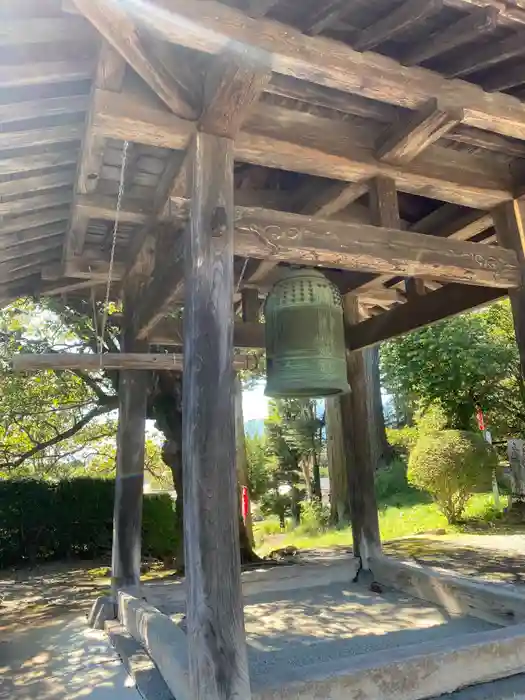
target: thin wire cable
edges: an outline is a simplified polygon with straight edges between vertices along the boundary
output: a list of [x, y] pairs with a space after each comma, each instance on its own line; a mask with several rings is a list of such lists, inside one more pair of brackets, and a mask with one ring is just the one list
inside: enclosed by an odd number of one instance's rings
[[244, 276], [249, 259], [250, 258], [246, 258], [243, 265], [239, 279], [236, 288], [236, 293], [238, 293], [241, 284]]
[[125, 184], [125, 174], [127, 155], [129, 142], [125, 140], [123, 148], [119, 186], [113, 231], [107, 284], [103, 311], [103, 315], [99, 348], [99, 353], [102, 354], [103, 350], [103, 346], [108, 316], [110, 290], [112, 281], [117, 237], [120, 214]]

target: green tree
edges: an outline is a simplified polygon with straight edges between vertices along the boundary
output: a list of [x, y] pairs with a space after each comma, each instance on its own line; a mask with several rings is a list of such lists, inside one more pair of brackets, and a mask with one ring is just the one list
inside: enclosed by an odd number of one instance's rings
[[522, 433], [525, 428], [524, 390], [517, 349], [514, 339], [512, 319], [509, 302], [502, 300], [480, 311], [473, 311], [420, 330], [384, 344], [381, 350], [381, 370], [385, 387], [396, 399], [418, 405], [423, 411], [433, 404], [439, 404], [444, 412], [448, 427], [466, 430], [474, 428], [476, 407], [479, 403], [486, 414], [489, 427], [497, 434], [503, 436]]
[[250, 496], [252, 500], [259, 501], [264, 494], [271, 488], [274, 482], [277, 463], [275, 456], [269, 450], [265, 436], [256, 434], [252, 436], [246, 435], [246, 445]]

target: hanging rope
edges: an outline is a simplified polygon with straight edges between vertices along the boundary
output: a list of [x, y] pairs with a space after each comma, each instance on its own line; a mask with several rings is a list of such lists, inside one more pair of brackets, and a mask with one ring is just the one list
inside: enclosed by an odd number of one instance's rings
[[121, 168], [114, 225], [113, 229], [111, 249], [107, 283], [103, 311], [103, 315], [101, 328], [101, 332], [99, 338], [99, 354], [103, 354], [104, 341], [109, 309], [109, 301], [111, 286], [113, 278], [114, 263], [118, 229], [125, 184], [125, 174], [127, 155], [129, 142], [125, 141], [123, 145]]

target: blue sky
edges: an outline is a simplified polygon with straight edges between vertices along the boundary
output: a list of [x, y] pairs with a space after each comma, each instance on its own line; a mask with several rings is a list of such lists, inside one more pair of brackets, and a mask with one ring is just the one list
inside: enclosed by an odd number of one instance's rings
[[267, 417], [268, 411], [268, 398], [264, 396], [265, 381], [256, 384], [252, 389], [243, 391], [243, 413], [244, 421], [255, 419], [263, 419]]

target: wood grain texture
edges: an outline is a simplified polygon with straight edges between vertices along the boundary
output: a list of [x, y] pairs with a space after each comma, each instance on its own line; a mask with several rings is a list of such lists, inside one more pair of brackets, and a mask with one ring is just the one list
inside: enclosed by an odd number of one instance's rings
[[294, 194], [294, 206], [302, 213], [308, 215], [315, 215], [321, 218], [329, 218], [343, 210], [362, 196], [368, 191], [368, 182], [365, 181], [348, 184], [343, 182], [335, 182], [328, 187], [321, 189], [317, 188], [317, 193], [312, 196], [312, 186], [310, 182], [307, 182], [304, 191], [300, 191]]
[[160, 10], [143, 13], [134, 5], [129, 8], [141, 23], [168, 41], [209, 53], [218, 53], [228, 46], [242, 44], [257, 48], [271, 56], [273, 71], [365, 97], [416, 110], [434, 96], [444, 108], [465, 108], [465, 123], [494, 132], [525, 139], [525, 107], [516, 99], [503, 95], [488, 95], [468, 83], [448, 80], [433, 72], [417, 67], [406, 67], [391, 59], [371, 53], [362, 54], [341, 43], [322, 37], [308, 37], [282, 24], [261, 19], [253, 20], [242, 13], [212, 0], [203, 0], [197, 4], [188, 3], [184, 0], [152, 0], [152, 7]]
[[19, 102], [6, 103], [0, 105], [0, 119], [2, 123], [21, 121], [29, 119], [66, 114], [72, 114], [85, 112], [89, 104], [89, 96], [80, 94], [63, 97], [53, 97], [36, 100], [30, 100]]
[[[179, 353], [147, 353], [147, 344], [137, 342], [133, 344], [130, 352], [95, 354], [64, 353], [42, 354], [19, 354], [14, 356], [12, 364], [14, 371], [20, 372], [41, 370], [45, 369], [98, 371], [102, 369], [109, 370], [182, 371], [184, 363], [184, 356]], [[233, 357], [232, 367], [237, 370], [254, 369], [256, 365], [256, 360], [253, 356], [237, 354]], [[136, 347], [143, 347], [142, 351], [132, 351]], [[88, 284], [81, 283], [83, 287]]]
[[34, 146], [42, 146], [81, 141], [83, 130], [82, 124], [71, 123], [57, 126], [53, 126], [29, 130], [13, 131], [0, 133], [0, 150], [6, 150], [20, 148], [26, 148]]
[[[114, 596], [121, 589], [131, 589], [131, 593], [138, 594], [140, 587], [142, 504], [143, 496], [146, 418], [149, 377], [145, 372], [138, 372], [131, 369], [122, 369], [121, 363], [119, 378], [119, 420], [118, 424], [112, 558], [112, 588]], [[121, 343], [123, 359], [126, 353], [134, 353], [136, 359], [140, 360], [141, 354], [147, 352], [147, 344], [138, 342], [135, 338], [132, 325], [132, 316], [133, 300], [126, 296], [124, 303], [124, 317]], [[102, 360], [94, 355], [95, 360]]]
[[410, 162], [426, 149], [430, 145], [438, 140], [446, 133], [455, 127], [462, 121], [463, 115], [461, 110], [440, 110], [437, 100], [432, 99], [411, 117], [395, 124], [382, 136], [377, 148], [377, 159], [398, 163]]
[[79, 60], [39, 62], [39, 63], [0, 67], [0, 87], [4, 88], [35, 85], [46, 83], [66, 82], [90, 79], [93, 74], [95, 65], [92, 60]]
[[235, 451], [232, 359], [233, 347], [233, 144], [229, 140], [201, 133], [195, 139], [191, 226], [186, 241], [185, 301], [184, 308], [184, 348], [187, 359], [184, 370], [183, 422], [184, 464], [184, 519], [187, 595], [188, 643], [191, 696], [197, 700], [249, 700], [250, 694], [241, 591]]
[[28, 173], [58, 166], [76, 165], [78, 156], [78, 150], [72, 147], [71, 149], [54, 151], [51, 147], [44, 153], [10, 157], [0, 159], [0, 175], [11, 175], [17, 173]]
[[492, 43], [490, 46], [482, 46], [472, 51], [466, 52], [465, 57], [459, 61], [455, 59], [453, 64], [448, 67], [446, 65], [443, 71], [451, 77], [464, 77], [478, 71], [484, 70], [507, 60], [522, 56], [525, 52], [524, 42], [525, 38], [525, 33], [522, 29], [521, 33], [516, 33]]
[[494, 30], [498, 24], [499, 11], [494, 7], [487, 7], [482, 9], [476, 10], [444, 29], [437, 30], [411, 48], [402, 60], [404, 65], [412, 65], [423, 62], [467, 43], [473, 41]]
[[29, 211], [43, 210], [48, 208], [61, 207], [71, 203], [73, 198], [72, 190], [62, 188], [55, 193], [53, 192], [43, 194], [39, 194], [23, 199], [16, 199], [4, 202], [0, 202], [0, 216], [9, 216], [24, 215]]
[[438, 290], [427, 294], [360, 323], [353, 330], [349, 337], [349, 343], [350, 349], [355, 350], [368, 347], [389, 339], [403, 335], [409, 332], [463, 312], [489, 303], [506, 295], [506, 290], [483, 287], [468, 286], [456, 284], [449, 284]]
[[[523, 205], [520, 200], [513, 200], [496, 208], [493, 212], [494, 223], [499, 245], [513, 250], [516, 254], [521, 265], [522, 273], [525, 273], [525, 220], [523, 214]], [[514, 323], [514, 328], [520, 359], [521, 371], [525, 372], [525, 287], [523, 283], [518, 289], [509, 291], [509, 295]]]
[[478, 244], [450, 240], [403, 231], [360, 224], [315, 219], [296, 214], [244, 208], [237, 208], [235, 224], [235, 254], [247, 257], [355, 270], [385, 273], [393, 275], [427, 277], [438, 280], [460, 282], [506, 288], [519, 286], [521, 276], [515, 253]]
[[[154, 328], [149, 337], [150, 345], [183, 346], [183, 324], [180, 320], [168, 317], [161, 320]], [[244, 348], [263, 349], [265, 346], [265, 337], [264, 339], [265, 328], [264, 324], [249, 322], [236, 322], [234, 325], [234, 346], [237, 348]], [[239, 356], [235, 354], [235, 359]]]
[[[346, 455], [354, 555], [361, 558], [362, 565], [365, 570], [370, 568], [369, 559], [381, 552], [377, 503], [375, 493], [374, 468], [369, 427], [373, 420], [370, 403], [367, 399], [367, 383], [370, 379], [367, 374], [366, 359], [364, 352], [347, 353], [347, 365], [348, 379], [351, 389], [351, 393], [340, 397], [341, 415]], [[344, 309], [345, 333], [347, 339], [352, 336], [356, 325], [359, 321], [358, 301], [354, 296], [344, 297]]]
[[232, 58], [231, 52], [226, 52], [217, 57], [205, 78], [204, 93], [204, 108], [199, 120], [199, 127], [202, 131], [225, 137], [234, 138], [248, 114], [258, 100], [264, 87], [268, 84], [271, 74], [271, 70], [267, 55], [245, 47]]
[[[497, 167], [493, 158], [458, 153], [432, 145], [414, 161], [401, 166], [383, 163], [375, 158], [374, 132], [355, 129], [349, 124], [260, 103], [235, 141], [235, 159], [245, 162], [357, 183], [380, 174], [394, 178], [399, 190], [483, 209], [487, 209], [508, 199], [513, 186], [508, 168]], [[184, 149], [195, 132], [195, 125], [164, 112], [135, 97], [102, 92], [95, 122], [95, 128], [99, 135], [176, 149]]]
[[71, 168], [66, 168], [50, 174], [37, 175], [30, 177], [7, 181], [0, 183], [0, 196], [15, 196], [27, 193], [35, 192], [57, 188], [72, 186], [74, 178], [74, 170]]
[[108, 42], [118, 51], [149, 86], [170, 109], [175, 114], [186, 119], [196, 119], [195, 111], [186, 101], [177, 84], [160, 60], [145, 48], [135, 24], [123, 8], [122, 4], [113, 0], [73, 0], [76, 7], [93, 25]]
[[367, 51], [388, 40], [394, 39], [399, 34], [407, 30], [413, 25], [423, 21], [433, 14], [435, 14], [441, 10], [442, 6], [441, 0], [429, 0], [425, 3], [418, 0], [406, 0], [394, 10], [386, 13], [376, 22], [362, 31], [354, 45], [357, 51]]

